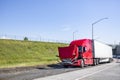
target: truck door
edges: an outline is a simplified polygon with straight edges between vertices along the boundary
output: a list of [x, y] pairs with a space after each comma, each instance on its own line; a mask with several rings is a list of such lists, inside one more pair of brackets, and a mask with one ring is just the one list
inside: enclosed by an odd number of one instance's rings
[[83, 47], [82, 46], [78, 46], [78, 52], [79, 54], [78, 59], [82, 59], [83, 57], [82, 58]]
[[83, 59], [83, 53], [86, 52], [87, 48], [85, 47], [80, 46], [78, 47], [79, 51], [78, 49], [79, 53], [78, 51], [79, 55], [78, 59]]

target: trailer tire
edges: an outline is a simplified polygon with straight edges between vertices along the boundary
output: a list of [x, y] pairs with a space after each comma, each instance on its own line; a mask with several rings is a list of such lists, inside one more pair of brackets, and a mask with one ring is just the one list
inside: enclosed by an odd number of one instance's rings
[[112, 61], [112, 58], [109, 58], [108, 64], [109, 63], [113, 62]]
[[84, 60], [81, 60], [81, 62], [80, 67], [83, 68], [84, 68], [85, 64], [84, 66]]
[[97, 64], [97, 60], [95, 58], [93, 61], [93, 66], [96, 66]]
[[99, 63], [99, 59], [96, 59], [96, 65], [100, 64]]

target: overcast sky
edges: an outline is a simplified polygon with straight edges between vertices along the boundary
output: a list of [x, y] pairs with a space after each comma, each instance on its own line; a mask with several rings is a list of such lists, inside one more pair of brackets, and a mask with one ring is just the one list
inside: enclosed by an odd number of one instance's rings
[[94, 25], [94, 38], [100, 41], [108, 43], [116, 43], [120, 42], [120, 0], [0, 0], [0, 35], [6, 34], [9, 35], [13, 35], [37, 37], [40, 36], [43, 38], [45, 38], [57, 40], [65, 40], [69, 41], [73, 40], [73, 32], [74, 34], [74, 38], [76, 39], [89, 38], [91, 39], [91, 35], [92, 29], [91, 31], [92, 23], [93, 23], [100, 19], [108, 17], [107, 18], [109, 19], [104, 19], [101, 21], [95, 24]]

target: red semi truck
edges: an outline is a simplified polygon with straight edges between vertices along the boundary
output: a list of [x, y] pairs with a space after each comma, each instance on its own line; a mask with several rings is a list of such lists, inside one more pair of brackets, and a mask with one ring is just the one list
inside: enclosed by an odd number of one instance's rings
[[59, 57], [64, 67], [73, 66], [77, 66], [84, 67], [86, 65], [96, 65], [102, 62], [111, 62], [112, 58], [112, 47], [111, 47], [107, 45], [102, 43], [95, 40], [87, 39], [83, 39], [79, 40], [75, 40], [71, 42], [69, 46], [65, 47], [58, 47]]

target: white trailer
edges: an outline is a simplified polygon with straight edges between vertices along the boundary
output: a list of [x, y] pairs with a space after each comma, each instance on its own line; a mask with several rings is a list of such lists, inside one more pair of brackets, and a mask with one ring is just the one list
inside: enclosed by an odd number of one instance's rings
[[94, 53], [93, 51], [94, 55], [94, 58], [99, 59], [99, 62], [111, 62], [112, 58], [112, 47], [108, 45], [102, 43], [95, 40], [94, 41], [93, 47], [94, 49]]

